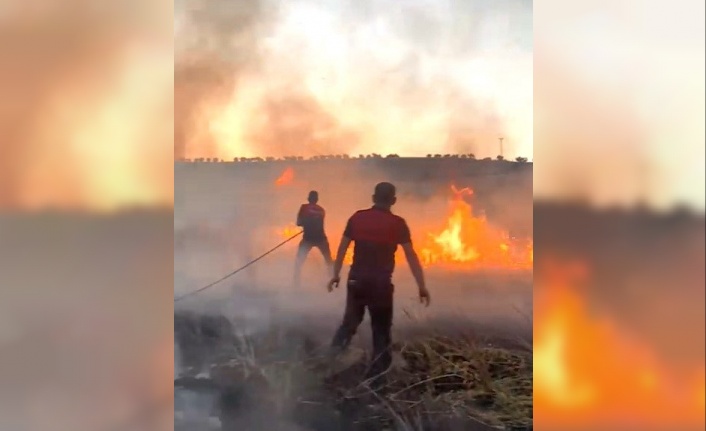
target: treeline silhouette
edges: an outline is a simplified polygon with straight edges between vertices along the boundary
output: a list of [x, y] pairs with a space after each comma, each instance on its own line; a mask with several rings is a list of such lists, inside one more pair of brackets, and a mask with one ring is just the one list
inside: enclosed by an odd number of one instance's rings
[[[283, 161], [291, 162], [294, 161], [319, 160], [334, 160], [357, 159], [383, 159], [400, 158], [399, 154], [389, 154], [385, 156], [375, 153], [370, 154], [360, 154], [357, 156], [352, 156], [347, 154], [327, 155], [318, 155], [309, 157], [297, 156], [271, 157], [236, 157], [231, 160], [226, 160], [219, 158], [210, 158], [206, 157], [196, 158], [180, 158], [176, 160], [177, 162], [188, 163], [229, 163], [233, 162], [238, 163], [268, 162]], [[468, 154], [427, 154], [425, 158], [443, 159], [463, 159], [487, 161], [495, 160], [498, 161], [506, 161], [502, 155], [497, 155], [494, 159], [490, 157], [486, 157], [478, 160], [473, 152]], [[516, 157], [513, 162], [520, 163], [527, 163], [529, 158], [523, 157]]]

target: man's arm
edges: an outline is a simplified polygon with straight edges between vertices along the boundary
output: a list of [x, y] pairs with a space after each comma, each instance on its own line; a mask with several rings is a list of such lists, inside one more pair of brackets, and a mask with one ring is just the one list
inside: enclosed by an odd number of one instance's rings
[[412, 244], [410, 231], [405, 221], [402, 224], [400, 235], [400, 243], [403, 249], [407, 261], [413, 276], [418, 287], [420, 302], [424, 303], [427, 307], [430, 303], [430, 295], [426, 287], [423, 269], [420, 262], [417, 254]]
[[338, 283], [340, 282], [340, 273], [343, 265], [343, 261], [348, 248], [350, 246], [352, 233], [351, 224], [351, 219], [349, 219], [344, 230], [337, 252], [335, 261], [333, 265], [333, 271], [332, 278], [328, 285], [328, 291], [331, 292], [334, 287], [338, 287]]
[[333, 267], [333, 279], [340, 278], [340, 273], [343, 265], [343, 261], [345, 257], [346, 253], [351, 242], [351, 239], [344, 235], [343, 235], [340, 242], [337, 252], [335, 261]]
[[428, 307], [430, 300], [430, 296], [425, 284], [424, 272], [420, 262], [411, 242], [401, 244], [401, 245], [413, 276], [415, 280], [419, 290], [420, 301], [425, 302]]

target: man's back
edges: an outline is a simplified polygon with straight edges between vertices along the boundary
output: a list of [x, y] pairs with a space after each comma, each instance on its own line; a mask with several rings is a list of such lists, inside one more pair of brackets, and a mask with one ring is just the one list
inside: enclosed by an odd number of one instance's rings
[[354, 242], [354, 250], [353, 263], [351, 267], [351, 274], [387, 277], [391, 277], [395, 267], [395, 252], [398, 245], [411, 242], [410, 232], [406, 222], [403, 218], [393, 214], [389, 209], [374, 207], [358, 211], [348, 221], [344, 234]]
[[313, 203], [308, 203], [301, 206], [297, 217], [297, 224], [303, 228], [303, 238], [305, 241], [314, 242], [322, 241], [326, 239], [324, 228], [325, 210], [317, 204]]

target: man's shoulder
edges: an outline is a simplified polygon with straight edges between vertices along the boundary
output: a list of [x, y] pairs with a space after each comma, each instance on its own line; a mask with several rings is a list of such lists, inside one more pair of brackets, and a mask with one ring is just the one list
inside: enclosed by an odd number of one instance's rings
[[369, 208], [364, 208], [366, 209], [361, 209], [354, 212], [351, 217], [352, 218], [363, 216], [364, 216], [371, 211], [370, 210]]
[[380, 213], [373, 208], [366, 208], [356, 211], [350, 218], [363, 217], [370, 215], [378, 216], [382, 213], [384, 217], [389, 217], [393, 219], [398, 222], [406, 224], [406, 220], [402, 217], [396, 214], [389, 212]]
[[408, 229], [408, 226], [406, 221], [403, 217], [396, 214], [392, 214], [393, 219], [395, 225], [403, 229]]

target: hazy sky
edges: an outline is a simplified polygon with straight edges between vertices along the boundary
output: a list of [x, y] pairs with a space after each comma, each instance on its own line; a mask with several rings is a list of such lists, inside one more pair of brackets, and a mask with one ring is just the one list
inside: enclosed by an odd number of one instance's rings
[[545, 196], [580, 193], [601, 204], [632, 203], [643, 197], [657, 207], [668, 207], [680, 201], [704, 210], [705, 89], [704, 2], [700, 0], [683, 0], [676, 3], [656, 0], [576, 1], [538, 0], [534, 2], [535, 46], [535, 194]]

